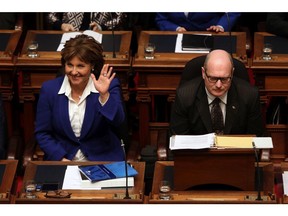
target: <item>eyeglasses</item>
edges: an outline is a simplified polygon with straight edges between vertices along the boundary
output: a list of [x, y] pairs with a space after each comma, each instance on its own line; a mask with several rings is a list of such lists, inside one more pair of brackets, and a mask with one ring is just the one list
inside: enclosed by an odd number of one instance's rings
[[70, 198], [72, 193], [67, 192], [67, 191], [58, 190], [56, 191], [47, 191], [45, 195], [46, 198]]
[[214, 83], [218, 82], [218, 80], [220, 80], [222, 84], [226, 84], [230, 82], [232, 78], [232, 76], [228, 77], [215, 77], [207, 75], [206, 71], [205, 69], [205, 74], [209, 82]]

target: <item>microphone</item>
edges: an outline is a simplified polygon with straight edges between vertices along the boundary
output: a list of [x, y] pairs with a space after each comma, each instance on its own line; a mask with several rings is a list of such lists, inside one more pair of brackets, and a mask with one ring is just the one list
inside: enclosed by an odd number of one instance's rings
[[257, 190], [258, 194], [256, 200], [260, 201], [264, 200], [261, 198], [260, 183], [260, 174], [259, 163], [258, 152], [256, 146], [254, 142], [252, 142], [253, 147], [255, 154], [256, 163], [257, 175], [256, 173], [257, 177]]
[[121, 141], [121, 145], [123, 149], [125, 161], [125, 173], [126, 181], [126, 185], [125, 189], [126, 189], [125, 197], [122, 199], [131, 199], [130, 195], [129, 197], [128, 184], [128, 174], [127, 161], [125, 147], [125, 145], [122, 138]]
[[232, 45], [232, 38], [231, 29], [230, 18], [228, 12], [224, 13], [226, 14], [228, 26], [229, 36], [230, 49], [230, 53], [233, 58]]
[[110, 13], [111, 20], [111, 24], [112, 36], [112, 48], [113, 52], [112, 57], [115, 58], [116, 58], [115, 45], [115, 38], [114, 29], [114, 25], [112, 13]]

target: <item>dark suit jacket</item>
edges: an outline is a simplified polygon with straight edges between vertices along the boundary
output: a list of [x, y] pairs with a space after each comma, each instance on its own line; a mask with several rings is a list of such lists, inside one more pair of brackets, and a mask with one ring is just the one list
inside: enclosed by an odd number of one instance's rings
[[125, 117], [122, 102], [120, 84], [118, 79], [113, 79], [110, 86], [110, 98], [104, 106], [101, 105], [98, 99], [99, 93], [91, 93], [86, 99], [86, 109], [80, 137], [76, 137], [72, 129], [69, 118], [68, 107], [68, 98], [63, 94], [57, 94], [62, 84], [64, 76], [44, 82], [41, 89], [37, 107], [36, 123], [35, 134], [37, 141], [44, 152], [46, 160], [61, 160], [64, 156], [68, 159], [72, 159], [77, 151], [81, 149], [88, 159], [92, 161], [117, 161], [124, 160], [124, 154], [120, 140], [114, 132], [114, 129], [122, 123]]
[[229, 24], [228, 22], [228, 18], [226, 14], [217, 12], [215, 13], [198, 12], [194, 13], [189, 13], [187, 18], [183, 12], [176, 12], [174, 13], [157, 13], [155, 19], [156, 24], [159, 30], [166, 31], [175, 31], [179, 26], [183, 27], [188, 31], [206, 31], [206, 29], [212, 25], [221, 25], [225, 31], [229, 31], [229, 26], [233, 27], [236, 23], [241, 14], [242, 13], [228, 13], [229, 17]]
[[[185, 83], [177, 89], [176, 98], [172, 108], [170, 124], [170, 136], [175, 134], [180, 135], [182, 134], [193, 135], [207, 134], [212, 132], [212, 125], [207, 96], [205, 89], [205, 85], [201, 76]], [[231, 86], [228, 92], [226, 110], [226, 114], [224, 134], [254, 134], [258, 136], [263, 136], [263, 128], [261, 110], [259, 95], [258, 90], [247, 82], [238, 78], [234, 77], [233, 78]]]

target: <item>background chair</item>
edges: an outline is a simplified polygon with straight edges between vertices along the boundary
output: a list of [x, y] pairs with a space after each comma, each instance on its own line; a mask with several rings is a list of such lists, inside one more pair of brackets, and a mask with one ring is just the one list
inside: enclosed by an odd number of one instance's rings
[[[183, 84], [183, 83], [199, 76], [202, 76], [202, 72], [201, 68], [204, 64], [206, 57], [206, 55], [204, 55], [194, 58], [187, 62], [182, 73], [180, 81], [179, 86]], [[249, 82], [250, 82], [250, 80], [248, 72], [243, 62], [237, 59], [233, 58], [233, 62], [235, 70], [234, 71], [234, 76], [245, 80]]]

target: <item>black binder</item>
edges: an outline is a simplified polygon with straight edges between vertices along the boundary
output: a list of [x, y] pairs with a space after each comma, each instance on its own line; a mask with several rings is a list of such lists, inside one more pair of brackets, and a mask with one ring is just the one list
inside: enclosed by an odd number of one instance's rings
[[213, 48], [213, 36], [209, 34], [198, 34], [183, 34], [182, 43], [182, 50], [185, 51], [211, 51]]

